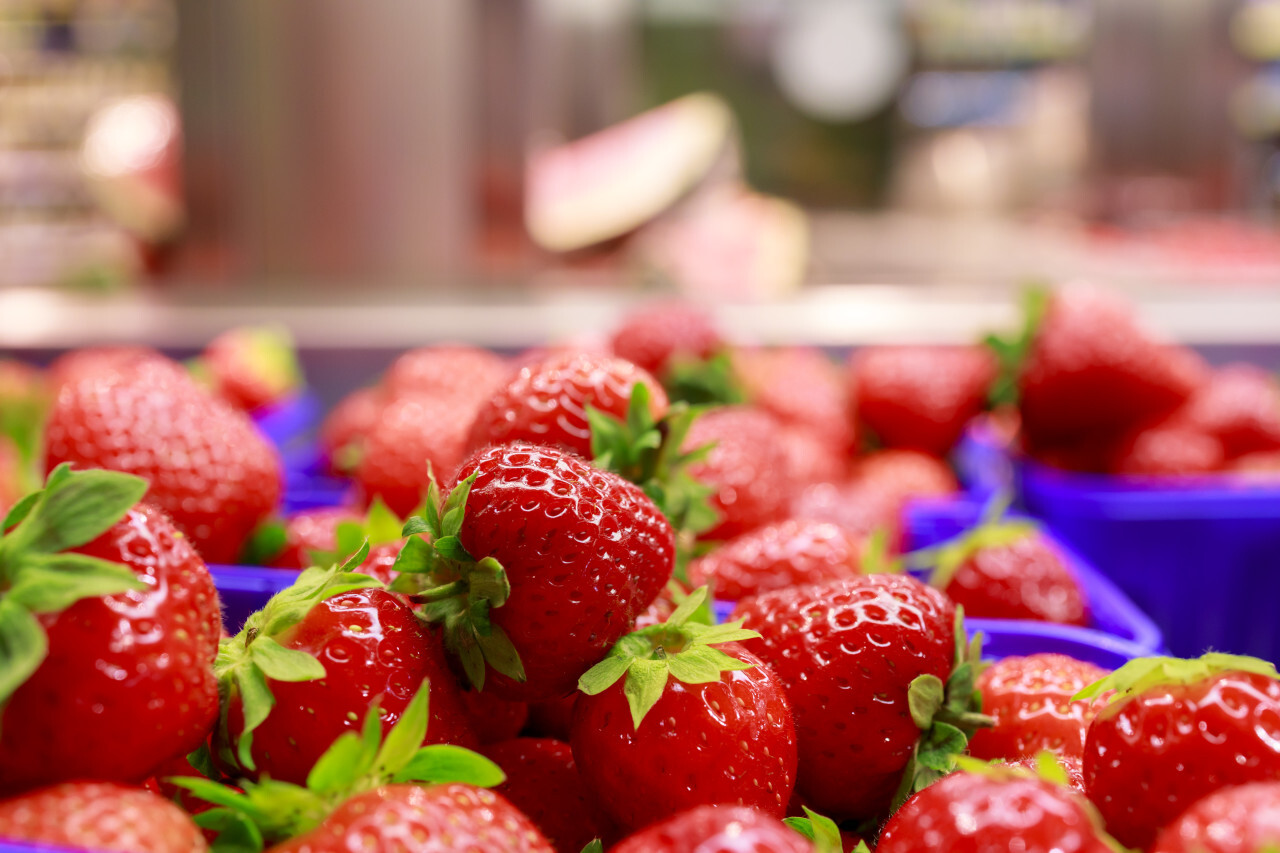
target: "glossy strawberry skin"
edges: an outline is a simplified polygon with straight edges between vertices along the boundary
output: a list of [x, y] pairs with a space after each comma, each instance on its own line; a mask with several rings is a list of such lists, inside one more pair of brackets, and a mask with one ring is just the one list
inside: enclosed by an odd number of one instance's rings
[[329, 469], [336, 473], [344, 473], [343, 468], [349, 463], [344, 457], [346, 449], [360, 446], [364, 438], [373, 428], [381, 411], [387, 405], [388, 397], [381, 388], [363, 388], [353, 392], [341, 400], [326, 417], [319, 430], [318, 443], [328, 461]]
[[678, 814], [632, 835], [610, 849], [610, 853], [687, 853], [691, 851], [732, 851], [736, 853], [812, 853], [813, 845], [775, 817], [756, 809], [738, 806], [703, 805]]
[[78, 468], [104, 468], [138, 475], [152, 483], [146, 499], [165, 510], [208, 562], [234, 563], [250, 533], [275, 507], [282, 489], [281, 464], [277, 453], [244, 414], [207, 395], [190, 380], [180, 366], [164, 360], [142, 358], [121, 368], [90, 372], [62, 386], [45, 428], [47, 472], [66, 461]]
[[646, 385], [650, 394], [650, 412], [656, 420], [664, 416], [668, 407], [667, 395], [651, 374], [622, 359], [581, 352], [558, 354], [534, 365], [521, 368], [514, 378], [481, 406], [470, 429], [468, 447], [475, 449], [497, 444], [523, 442], [564, 448], [588, 459], [592, 457], [590, 428], [586, 412], [587, 405], [620, 419], [625, 419], [633, 387], [639, 383]]
[[353, 796], [336, 809], [315, 830], [272, 848], [273, 853], [369, 853], [373, 851], [411, 850], [415, 853], [456, 853], [460, 851], [502, 851], [506, 853], [556, 853], [532, 822], [500, 795], [492, 791], [458, 783], [422, 787], [415, 785], [388, 785]]
[[1083, 758], [1087, 792], [1106, 821], [1108, 830], [1125, 845], [1146, 847], [1157, 832], [1197, 800], [1227, 785], [1280, 780], [1280, 681], [1262, 675], [1226, 672], [1191, 684], [1153, 688], [1099, 712], [1089, 729]]
[[60, 613], [42, 614], [38, 617], [48, 636], [49, 654], [34, 674], [13, 693], [0, 718], [0, 795], [66, 780], [88, 778], [129, 783], [141, 781], [166, 760], [192, 751], [204, 741], [217, 716], [218, 698], [213, 669], [221, 627], [217, 592], [203, 561], [157, 508], [142, 503], [100, 537], [75, 551], [126, 565], [146, 584], [148, 589], [80, 600]]
[[204, 853], [208, 848], [201, 831], [180, 808], [162, 797], [142, 789], [106, 782], [68, 782], [0, 802], [0, 839], [33, 842], [65, 848], [134, 853]]
[[571, 694], [580, 675], [602, 658], [670, 579], [674, 557], [674, 533], [664, 516], [637, 486], [558, 449], [518, 444], [487, 448], [474, 454], [460, 469], [459, 479], [475, 474], [459, 539], [473, 558], [495, 557], [505, 568], [511, 589], [507, 603], [491, 611], [491, 622], [502, 627], [519, 653], [527, 678], [523, 684], [490, 670], [484, 688], [510, 700], [537, 701]]
[[724, 345], [710, 315], [694, 306], [678, 303], [657, 304], [629, 314], [613, 334], [610, 343], [613, 353], [656, 376], [661, 376], [672, 362], [680, 359], [703, 360], [711, 356]]
[[798, 791], [815, 810], [834, 819], [873, 817], [887, 809], [920, 735], [907, 706], [908, 685], [919, 675], [932, 674], [945, 682], [953, 667], [955, 607], [943, 594], [903, 575], [865, 575], [847, 579], [772, 592], [740, 602], [732, 615], [763, 636], [743, 644], [757, 653], [784, 683], [795, 718], [799, 752]]
[[847, 577], [858, 574], [864, 542], [834, 524], [800, 519], [788, 519], [744, 534], [723, 544], [707, 555], [693, 561], [689, 568], [690, 585], [695, 588], [710, 583], [718, 600], [733, 601], [772, 590]]
[[[1056, 754], [1054, 759], [1067, 778], [1066, 786], [1082, 796], [1086, 796], [1084, 781], [1082, 760], [1074, 755]], [[1032, 775], [1040, 775], [1040, 757], [1002, 762], [1000, 764], [1020, 769]]]
[[758, 658], [735, 643], [719, 646], [723, 652], [755, 666], [749, 670], [723, 672], [718, 682], [691, 685], [669, 678], [662, 695], [635, 729], [620, 681], [596, 696], [580, 696], [575, 706], [571, 740], [581, 776], [607, 816], [623, 832], [633, 831], [700, 804], [749, 805], [777, 818], [783, 817], [794, 786], [796, 770], [796, 733], [783, 685]]
[[527, 703], [501, 699], [489, 691], [463, 690], [460, 695], [469, 725], [475, 733], [480, 744], [493, 744], [514, 739], [520, 734], [529, 716], [529, 707]]
[[289, 516], [284, 523], [286, 541], [284, 549], [272, 560], [272, 567], [301, 570], [312, 565], [311, 554], [318, 552], [329, 552], [335, 549], [337, 542], [337, 526], [344, 522], [360, 523], [362, 519], [361, 513], [355, 509], [347, 507], [323, 507], [295, 513]]
[[970, 754], [983, 760], [1033, 758], [1043, 750], [1080, 759], [1083, 754], [1086, 734], [1089, 724], [1101, 706], [1089, 700], [1071, 701], [1071, 697], [1088, 685], [1104, 677], [1107, 671], [1092, 664], [1054, 653], [1041, 653], [1022, 657], [1004, 658], [983, 672], [976, 683], [982, 695], [982, 711], [996, 721], [992, 728], [980, 730], [970, 739]]
[[945, 456], [959, 440], [969, 422], [985, 408], [988, 390], [996, 376], [996, 361], [985, 347], [899, 346], [894, 347], [873, 347], [860, 350], [852, 357], [850, 373], [858, 418], [886, 447], [916, 450], [939, 457]]
[[707, 444], [715, 444], [707, 458], [689, 466], [689, 475], [715, 489], [709, 501], [722, 518], [717, 526], [699, 535], [704, 540], [729, 539], [782, 517], [795, 487], [781, 445], [781, 429], [775, 418], [761, 410], [748, 407], [726, 407], [706, 412], [695, 421], [685, 439], [683, 450], [689, 451]]
[[1160, 832], [1149, 853], [1259, 853], [1271, 847], [1280, 848], [1280, 782], [1262, 782], [1246, 785], [1227, 787], [1195, 803], [1175, 821]]
[[401, 516], [411, 515], [423, 503], [432, 470], [441, 481], [450, 478], [463, 459], [466, 449], [467, 416], [459, 411], [457, 402], [447, 397], [417, 394], [400, 396], [384, 406], [373, 426], [363, 439], [361, 457], [353, 475], [365, 504], [379, 496], [392, 511]]
[[380, 384], [389, 395], [422, 394], [455, 400], [461, 409], [471, 413], [510, 378], [512, 367], [501, 357], [487, 350], [464, 345], [441, 345], [414, 349], [400, 355], [388, 369]]
[[1200, 431], [1214, 436], [1220, 441], [1227, 458], [1235, 458], [1251, 453], [1280, 450], [1280, 384], [1268, 371], [1251, 364], [1230, 364], [1215, 370], [1210, 378], [1177, 414], [1177, 418]]
[[1108, 853], [1112, 849], [1103, 841], [1092, 822], [1083, 799], [1066, 788], [1035, 778], [998, 779], [967, 772], [955, 772], [912, 796], [886, 824], [876, 849], [877, 853], [917, 853], [936, 850], [952, 853], [1004, 853], [1015, 849], [1028, 853]]
[[602, 836], [597, 813], [575, 763], [571, 747], [565, 742], [544, 738], [514, 738], [483, 747], [481, 752], [501, 767], [508, 779], [495, 790], [528, 817], [559, 853], [578, 853], [594, 838]]
[[[477, 741], [466, 719], [456, 680], [447, 663], [439, 635], [424, 625], [404, 603], [386, 590], [371, 588], [342, 593], [315, 604], [302, 621], [275, 638], [282, 646], [307, 652], [324, 665], [326, 676], [316, 681], [284, 682], [267, 679], [276, 702], [266, 719], [253, 733], [251, 753], [257, 770], [247, 773], [303, 785], [313, 765], [335, 740], [346, 731], [359, 732], [371, 704], [378, 698], [384, 736], [398, 720], [426, 677], [430, 680], [429, 723], [424, 743], [456, 743], [471, 748]], [[226, 736], [218, 741], [233, 754], [244, 724], [241, 700], [236, 694], [229, 704]]]
[[980, 548], [960, 566], [945, 587], [946, 594], [970, 616], [980, 618], [1025, 619], [1086, 627], [1090, 621], [1088, 603], [1078, 581], [1053, 543], [1042, 533], [1036, 532], [1010, 543]]

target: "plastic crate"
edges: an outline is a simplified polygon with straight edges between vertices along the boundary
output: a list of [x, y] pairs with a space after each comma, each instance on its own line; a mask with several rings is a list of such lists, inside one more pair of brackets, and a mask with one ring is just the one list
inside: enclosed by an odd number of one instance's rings
[[315, 439], [315, 433], [324, 414], [323, 405], [318, 397], [310, 391], [305, 391], [276, 405], [256, 411], [252, 416], [260, 430], [279, 450], [284, 470], [284, 491], [280, 508], [287, 514], [310, 509], [344, 505], [352, 499], [352, 487], [350, 481], [329, 476], [321, 453]]
[[305, 389], [295, 395], [277, 403], [257, 410], [250, 415], [258, 427], [279, 449], [287, 469], [296, 456], [305, 456], [312, 451], [314, 432], [323, 415], [323, 405], [319, 397]]
[[1023, 504], [1127, 594], [1163, 631], [1170, 650], [1181, 657], [1197, 656], [1208, 649], [1280, 660], [1280, 620], [1276, 619], [1276, 602], [1280, 600], [1280, 486], [1257, 486], [1240, 481], [1204, 480], [1182, 484], [1156, 484], [1122, 478], [1064, 472], [1026, 461], [1019, 466], [1019, 489]]

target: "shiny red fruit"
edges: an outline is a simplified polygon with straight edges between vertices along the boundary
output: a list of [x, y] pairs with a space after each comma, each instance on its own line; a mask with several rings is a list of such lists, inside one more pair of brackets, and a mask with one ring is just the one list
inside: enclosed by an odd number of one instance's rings
[[465, 345], [441, 345], [414, 349], [400, 355], [388, 369], [382, 379], [381, 386], [391, 397], [406, 394], [423, 394], [455, 400], [461, 410], [471, 413], [485, 400], [500, 388], [513, 372], [506, 360], [490, 351]]
[[784, 426], [805, 428], [820, 437], [833, 448], [847, 455], [851, 454], [854, 438], [854, 422], [850, 414], [851, 402], [840, 368], [818, 349], [802, 347], [735, 350], [733, 357], [735, 374], [751, 404], [771, 414]]
[[490, 691], [463, 690], [460, 695], [469, 725], [475, 733], [480, 744], [492, 744], [517, 738], [529, 717], [529, 705], [524, 702], [503, 700]]
[[1114, 451], [1110, 464], [1110, 473], [1131, 476], [1168, 476], [1206, 474], [1224, 468], [1226, 459], [1222, 445], [1217, 437], [1196, 427], [1173, 420], [1167, 420], [1158, 424], [1142, 428], [1125, 437]]
[[660, 376], [674, 360], [704, 360], [713, 355], [723, 344], [712, 318], [704, 311], [694, 306], [680, 303], [670, 303], [651, 306], [629, 314], [610, 339], [614, 354], [633, 363], [656, 376]]
[[332, 471], [340, 473], [347, 473], [358, 463], [359, 449], [365, 436], [373, 429], [380, 413], [389, 400], [382, 388], [362, 388], [343, 398], [321, 424], [318, 441]]
[[1280, 782], [1262, 782], [1225, 788], [1197, 802], [1158, 835], [1149, 853], [1259, 853], [1273, 848], [1280, 849]]
[[313, 565], [311, 555], [316, 552], [332, 552], [337, 546], [337, 526], [344, 522], [360, 523], [363, 519], [359, 510], [347, 507], [321, 507], [292, 514], [284, 522], [286, 542], [284, 549], [272, 560], [272, 567], [301, 570]]
[[[1054, 760], [1060, 769], [1066, 776], [1066, 783], [1069, 788], [1080, 795], [1085, 796], [1085, 790], [1082, 761], [1078, 756], [1072, 755], [1056, 754]], [[1040, 757], [1019, 759], [1015, 761], [1001, 762], [1002, 765], [1022, 770], [1033, 775], [1039, 775], [1042, 770]]]
[[457, 402], [447, 397], [416, 394], [396, 397], [380, 411], [372, 427], [362, 440], [360, 458], [353, 477], [366, 504], [379, 497], [396, 515], [407, 516], [423, 504], [433, 470], [438, 480], [444, 481], [452, 476], [465, 455], [468, 420], [466, 410], [460, 411]]
[[1227, 458], [1234, 458], [1251, 453], [1280, 450], [1280, 384], [1271, 373], [1253, 364], [1228, 364], [1214, 371], [1208, 382], [1197, 391], [1176, 417], [1201, 431], [1214, 436], [1220, 441]]
[[105, 853], [203, 853], [209, 849], [201, 831], [177, 805], [149, 791], [108, 782], [69, 782], [29, 793], [0, 803], [0, 840], [30, 842], [62, 848], [101, 851]]
[[689, 451], [707, 444], [714, 445], [707, 458], [690, 466], [687, 473], [714, 489], [709, 501], [722, 518], [715, 527], [701, 534], [699, 538], [707, 540], [729, 539], [786, 516], [786, 508], [794, 490], [794, 484], [781, 443], [781, 429], [776, 419], [764, 411], [748, 407], [728, 407], [711, 410], [699, 417], [688, 432], [682, 449]]
[[594, 838], [603, 836], [589, 792], [580, 776], [569, 744], [558, 740], [535, 738], [514, 738], [486, 746], [481, 751], [506, 772], [507, 780], [494, 790], [504, 797], [531, 820], [559, 853], [578, 853]]
[[755, 809], [738, 806], [703, 805], [681, 813], [632, 835], [610, 849], [610, 853], [687, 853], [691, 851], [711, 851], [721, 853], [812, 853], [813, 845], [775, 817]]
[[206, 567], [189, 543], [158, 509], [142, 503], [100, 537], [75, 551], [128, 566], [146, 585], [146, 589], [80, 600], [62, 612], [38, 616], [48, 635], [49, 654], [34, 674], [13, 693], [0, 718], [0, 792], [11, 793], [65, 780], [86, 778], [139, 783], [167, 760], [191, 752], [204, 741], [218, 714], [218, 695], [213, 666], [222, 629], [217, 594]]
[[789, 519], [748, 532], [717, 547], [709, 554], [693, 561], [689, 567], [690, 587], [712, 584], [715, 597], [722, 601], [734, 601], [768, 591], [841, 578], [859, 574], [864, 541], [833, 524], [799, 519]]
[[979, 618], [1026, 619], [1086, 627], [1090, 623], [1089, 605], [1079, 582], [1052, 541], [1044, 533], [1032, 532], [1013, 542], [981, 547], [960, 565], [943, 590], [956, 604], [964, 607], [966, 615]]

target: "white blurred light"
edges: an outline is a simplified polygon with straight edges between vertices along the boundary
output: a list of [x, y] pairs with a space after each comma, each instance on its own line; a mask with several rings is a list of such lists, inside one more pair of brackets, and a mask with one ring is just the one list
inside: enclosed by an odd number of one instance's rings
[[99, 110], [90, 121], [82, 149], [82, 163], [88, 172], [108, 177], [136, 173], [155, 166], [162, 158], [177, 129], [177, 118], [170, 102], [159, 96], [133, 96]]

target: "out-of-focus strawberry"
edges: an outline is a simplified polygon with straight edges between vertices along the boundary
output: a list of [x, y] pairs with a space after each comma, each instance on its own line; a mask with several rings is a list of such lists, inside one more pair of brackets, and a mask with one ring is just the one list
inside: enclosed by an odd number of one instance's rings
[[516, 738], [524, 727], [529, 715], [529, 707], [526, 702], [502, 700], [491, 692], [471, 690], [464, 690], [460, 694], [469, 725], [476, 735], [480, 744], [491, 744]]
[[49, 387], [55, 396], [61, 387], [84, 376], [128, 367], [144, 361], [155, 360], [165, 362], [170, 361], [155, 349], [139, 346], [102, 346], [81, 348], [64, 353], [50, 364], [47, 372]]
[[793, 482], [781, 445], [781, 430], [775, 418], [762, 410], [749, 407], [725, 407], [706, 412], [694, 422], [684, 442], [684, 450], [690, 451], [708, 444], [714, 445], [707, 456], [689, 467], [689, 475], [716, 490], [709, 500], [722, 519], [712, 528], [700, 534], [699, 538], [709, 540], [732, 538], [783, 516], [794, 489]]
[[381, 412], [388, 402], [385, 393], [381, 388], [363, 388], [353, 392], [346, 397], [330, 412], [321, 425], [318, 442], [331, 470], [336, 473], [349, 473], [358, 465], [363, 437], [372, 430]]
[[782, 425], [781, 434], [782, 448], [796, 488], [800, 489], [818, 483], [836, 483], [848, 479], [853, 461], [849, 450], [834, 444], [817, 431], [798, 424]]
[[466, 345], [439, 345], [410, 350], [397, 358], [382, 377], [381, 386], [388, 395], [424, 394], [456, 400], [459, 410], [472, 413], [510, 378], [513, 370], [506, 360], [490, 351]]
[[1219, 470], [1225, 465], [1223, 446], [1217, 437], [1190, 424], [1168, 419], [1158, 424], [1137, 430], [1126, 438], [1114, 452], [1110, 466], [1111, 473], [1133, 476], [1166, 476], [1203, 474]]
[[569, 743], [545, 738], [512, 738], [483, 747], [481, 752], [506, 772], [506, 780], [494, 790], [506, 798], [538, 827], [559, 853], [579, 853], [594, 838], [599, 837], [601, 820], [579, 773]]
[[853, 445], [854, 427], [850, 414], [850, 397], [840, 368], [821, 351], [813, 348], [790, 347], [771, 349], [744, 349], [734, 351], [732, 358], [735, 374], [749, 403], [772, 414], [785, 426], [801, 427], [823, 438], [835, 452], [849, 454]]
[[203, 853], [209, 849], [201, 831], [179, 807], [164, 798], [146, 790], [107, 782], [68, 782], [0, 802], [0, 837], [8, 841], [32, 842], [62, 848], [92, 850], [107, 853]]
[[737, 853], [813, 853], [814, 846], [802, 836], [771, 815], [761, 810], [739, 806], [702, 805], [680, 813], [631, 835], [610, 849], [610, 853], [687, 853], [691, 851], [733, 851]]
[[851, 576], [859, 572], [864, 542], [834, 524], [804, 520], [790, 519], [750, 531], [720, 546], [707, 555], [693, 561], [689, 568], [689, 581], [694, 588], [710, 584], [718, 600], [733, 601], [768, 591]]
[[224, 332], [209, 343], [193, 367], [197, 377], [208, 380], [211, 391], [243, 411], [252, 411], [280, 402], [300, 390], [304, 383], [291, 334], [283, 327], [261, 326], [242, 326]]
[[854, 481], [862, 486], [894, 497], [903, 502], [912, 498], [925, 497], [947, 497], [959, 491], [959, 486], [954, 475], [948, 466], [935, 456], [912, 450], [883, 450], [863, 457], [856, 465], [854, 471]]
[[688, 303], [659, 303], [630, 313], [612, 335], [611, 346], [614, 354], [633, 363], [656, 376], [662, 376], [674, 360], [703, 360], [712, 357], [724, 344], [711, 316], [705, 311]]
[[372, 427], [363, 439], [354, 478], [366, 503], [380, 497], [392, 511], [401, 516], [410, 514], [423, 503], [432, 470], [441, 478], [449, 478], [461, 462], [465, 453], [469, 423], [464, 412], [460, 417], [455, 400], [448, 397], [422, 394], [405, 394], [396, 398], [382, 409]]
[[1200, 388], [1177, 414], [1178, 419], [1218, 439], [1227, 457], [1234, 458], [1247, 454], [1280, 450], [1280, 385], [1270, 373], [1254, 365], [1241, 363], [1228, 365], [1214, 371], [1208, 382]]
[[1261, 782], [1245, 785], [1227, 787], [1197, 802], [1161, 832], [1150, 849], [1151, 853], [1262, 853], [1280, 849], [1280, 782]]

